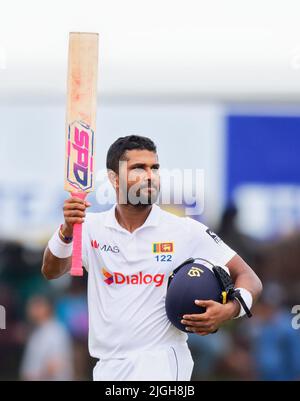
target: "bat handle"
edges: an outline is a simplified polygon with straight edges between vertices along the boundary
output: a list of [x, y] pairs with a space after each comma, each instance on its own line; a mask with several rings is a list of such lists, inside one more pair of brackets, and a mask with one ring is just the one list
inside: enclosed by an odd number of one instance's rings
[[[82, 223], [75, 223], [73, 226], [73, 246], [72, 261], [71, 270], [70, 272], [71, 276], [83, 276], [82, 261]], [[73, 197], [77, 197], [83, 200], [84, 200], [87, 194], [84, 192], [72, 192], [71, 195]]]

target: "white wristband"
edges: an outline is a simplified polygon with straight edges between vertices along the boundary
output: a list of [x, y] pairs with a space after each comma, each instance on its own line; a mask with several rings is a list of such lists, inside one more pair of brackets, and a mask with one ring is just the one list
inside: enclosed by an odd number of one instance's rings
[[71, 243], [67, 243], [63, 242], [59, 236], [59, 229], [57, 229], [51, 238], [48, 243], [48, 247], [52, 254], [57, 257], [60, 258], [66, 258], [72, 256], [73, 245], [71, 241]]
[[[237, 288], [235, 289], [240, 291], [240, 294], [249, 310], [251, 310], [251, 309], [253, 302], [253, 298], [251, 294], [247, 289], [243, 288]], [[242, 317], [246, 314], [245, 309], [244, 311], [243, 307], [240, 302], [239, 302], [240, 306], [240, 310], [239, 314], [234, 318], [236, 319]], [[237, 299], [236, 297], [237, 301], [239, 301], [238, 299]]]

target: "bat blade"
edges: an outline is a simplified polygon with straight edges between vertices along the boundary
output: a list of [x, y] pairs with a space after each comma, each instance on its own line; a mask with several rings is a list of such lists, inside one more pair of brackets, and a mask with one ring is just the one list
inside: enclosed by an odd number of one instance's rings
[[93, 190], [94, 186], [93, 173], [94, 139], [96, 119], [97, 82], [98, 60], [98, 34], [92, 33], [70, 33], [69, 40], [69, 57], [68, 64], [67, 97], [66, 136], [66, 156], [65, 179], [65, 190], [71, 192], [76, 191], [89, 192]]
[[[66, 140], [65, 177], [64, 187], [72, 196], [84, 199], [88, 192], [94, 190], [94, 140], [96, 124], [97, 78], [98, 66], [98, 33], [79, 33], [72, 32], [69, 36], [69, 50], [67, 84]], [[82, 233], [82, 228], [81, 224], [75, 224], [73, 234], [73, 250], [71, 275], [81, 276], [83, 274], [82, 267], [81, 249], [82, 245], [81, 239]]]

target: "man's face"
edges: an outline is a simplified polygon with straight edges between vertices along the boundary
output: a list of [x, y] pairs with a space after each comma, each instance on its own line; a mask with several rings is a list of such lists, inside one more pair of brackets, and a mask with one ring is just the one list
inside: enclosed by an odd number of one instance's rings
[[130, 150], [126, 152], [126, 160], [120, 161], [118, 178], [117, 183], [117, 192], [119, 199], [119, 203], [126, 203], [134, 205], [149, 205], [155, 203], [158, 197], [160, 188], [159, 166], [157, 154], [151, 151], [145, 150]]

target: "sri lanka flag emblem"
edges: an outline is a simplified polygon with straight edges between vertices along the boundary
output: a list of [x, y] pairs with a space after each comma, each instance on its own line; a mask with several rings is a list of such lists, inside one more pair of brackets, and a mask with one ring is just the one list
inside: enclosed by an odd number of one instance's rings
[[174, 251], [174, 243], [172, 242], [161, 242], [159, 243], [153, 243], [152, 246], [152, 252], [155, 253], [173, 253]]

